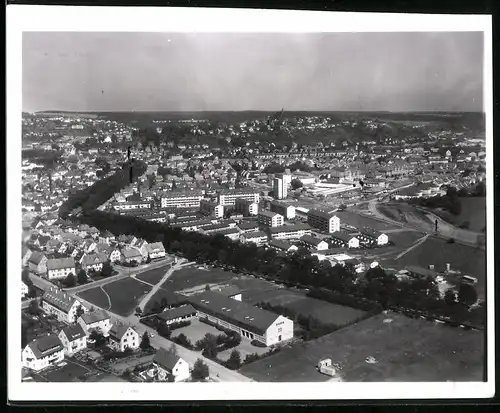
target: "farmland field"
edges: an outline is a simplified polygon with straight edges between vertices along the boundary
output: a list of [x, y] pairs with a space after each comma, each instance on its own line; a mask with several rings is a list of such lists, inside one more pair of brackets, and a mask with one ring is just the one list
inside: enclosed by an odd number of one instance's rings
[[408, 265], [419, 265], [425, 267], [432, 264], [438, 270], [445, 270], [446, 263], [450, 263], [451, 269], [460, 270], [478, 279], [477, 291], [480, 296], [484, 297], [484, 293], [486, 276], [486, 255], [484, 251], [456, 243], [450, 244], [443, 240], [435, 238], [428, 238], [426, 241], [397, 260], [382, 260], [382, 264], [389, 267], [402, 268]]
[[110, 283], [103, 286], [104, 290], [107, 292], [111, 299], [111, 306], [110, 311], [121, 316], [129, 316], [135, 309], [143, 296], [147, 294], [152, 289], [149, 286], [131, 278], [127, 278]]
[[398, 227], [392, 224], [387, 223], [368, 217], [357, 214], [352, 212], [346, 211], [339, 211], [335, 213], [339, 218], [341, 224], [347, 224], [358, 228], [369, 227], [381, 231], [398, 228]]
[[365, 314], [363, 311], [347, 307], [308, 297], [304, 294], [300, 292], [282, 288], [263, 292], [248, 296], [243, 300], [254, 305], [260, 302], [265, 302], [274, 305], [279, 305], [294, 310], [303, 315], [313, 317], [327, 324], [334, 324], [340, 326], [350, 324], [354, 322]]
[[137, 273], [136, 278], [150, 284], [155, 285], [159, 282], [160, 282], [162, 278], [170, 267], [170, 265], [166, 265], [161, 267], [152, 269], [138, 274]]
[[[321, 358], [330, 358], [341, 366], [339, 374], [343, 381], [354, 382], [374, 382], [395, 381], [399, 382], [440, 381], [482, 381], [484, 369], [484, 333], [482, 332], [450, 327], [419, 319], [411, 319], [398, 314], [389, 313], [388, 315], [380, 314], [310, 342], [294, 345], [274, 355], [240, 368], [241, 373], [258, 381], [287, 382], [312, 382], [327, 381], [330, 377], [317, 373], [315, 366]], [[375, 357], [375, 364], [366, 363], [366, 357]]]
[[109, 302], [108, 298], [104, 292], [99, 286], [94, 288], [77, 293], [77, 297], [78, 296], [96, 306], [107, 310], [109, 306]]
[[179, 291], [187, 289], [191, 289], [198, 286], [204, 286], [207, 284], [216, 284], [228, 281], [237, 275], [218, 268], [212, 268], [205, 270], [201, 270], [194, 266], [190, 267], [186, 267], [174, 272], [162, 286], [162, 288], [172, 291]]

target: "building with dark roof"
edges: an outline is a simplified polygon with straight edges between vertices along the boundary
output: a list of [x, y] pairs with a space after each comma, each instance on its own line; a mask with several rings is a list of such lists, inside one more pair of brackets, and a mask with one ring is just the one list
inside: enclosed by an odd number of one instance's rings
[[387, 244], [389, 240], [387, 235], [377, 230], [370, 228], [364, 228], [359, 230], [358, 238], [362, 244], [373, 246], [372, 245], [382, 246]]
[[354, 235], [346, 232], [339, 231], [331, 234], [329, 239], [332, 245], [339, 248], [359, 248], [360, 244], [360, 240]]
[[130, 326], [124, 324], [116, 323], [111, 328], [109, 331], [109, 346], [117, 351], [124, 352], [127, 348], [133, 350], [138, 348], [140, 344], [140, 337], [136, 330]]
[[327, 250], [328, 248], [328, 244], [325, 240], [309, 235], [305, 235], [300, 238], [300, 243], [304, 246], [310, 250], [320, 251], [321, 250]]
[[54, 334], [50, 334], [36, 339], [29, 343], [24, 349], [22, 353], [22, 366], [31, 370], [38, 371], [54, 365], [60, 362], [64, 359], [64, 347], [58, 336]]
[[293, 338], [293, 321], [287, 318], [269, 311], [258, 308], [244, 302], [235, 300], [222, 294], [210, 291], [205, 292], [188, 297], [189, 301], [197, 311], [197, 314], [200, 319], [206, 319], [223, 327], [236, 331], [243, 337], [253, 340], [257, 340], [268, 346]]
[[69, 324], [74, 323], [78, 308], [81, 307], [86, 312], [86, 308], [76, 298], [65, 292], [54, 287], [50, 287], [42, 296], [42, 308], [48, 315], [55, 315], [58, 320]]
[[109, 331], [111, 327], [111, 323], [109, 314], [105, 310], [99, 309], [98, 310], [87, 312], [79, 317], [77, 321], [88, 336], [93, 330], [98, 331], [107, 336]]
[[183, 305], [175, 308], [167, 309], [157, 315], [157, 317], [163, 321], [168, 325], [174, 323], [185, 321], [192, 319], [196, 315], [196, 311], [191, 304], [186, 304], [188, 305]]
[[316, 209], [312, 209], [307, 212], [307, 216], [308, 224], [315, 228], [319, 229], [320, 231], [328, 233], [332, 233], [340, 230], [340, 220], [335, 214], [328, 212]]
[[86, 348], [87, 346], [87, 337], [85, 332], [80, 324], [74, 324], [63, 329], [59, 334], [59, 338], [63, 344], [66, 355], [72, 355]]
[[186, 380], [190, 378], [190, 371], [189, 364], [184, 360], [178, 356], [162, 348], [159, 348], [153, 359], [153, 371], [149, 374], [159, 381], [168, 381], [171, 376], [174, 382], [178, 382]]
[[70, 274], [76, 275], [75, 261], [73, 257], [68, 257], [66, 258], [59, 258], [49, 259], [47, 262], [47, 277], [49, 280], [54, 279], [59, 279], [66, 278]]
[[253, 243], [259, 246], [265, 244], [268, 240], [268, 236], [265, 232], [261, 231], [256, 231], [252, 232], [247, 232], [240, 235], [240, 242], [245, 243]]
[[279, 251], [286, 252], [296, 251], [298, 248], [294, 245], [286, 241], [285, 241], [278, 239], [271, 239], [268, 245], [273, 248]]
[[238, 222], [237, 226], [240, 230], [241, 233], [250, 232], [257, 230], [258, 230], [259, 226], [257, 222], [255, 221], [243, 221], [239, 223]]
[[296, 215], [295, 210], [295, 206], [288, 204], [284, 202], [281, 202], [277, 200], [273, 200], [270, 205], [270, 207], [271, 211], [279, 214], [283, 216], [287, 219], [291, 219], [295, 218]]

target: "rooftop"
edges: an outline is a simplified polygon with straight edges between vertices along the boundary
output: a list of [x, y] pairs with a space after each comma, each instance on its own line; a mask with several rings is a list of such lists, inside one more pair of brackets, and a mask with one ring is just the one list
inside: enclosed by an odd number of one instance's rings
[[42, 300], [63, 311], [68, 313], [76, 301], [76, 299], [70, 295], [65, 292], [54, 287], [50, 287], [43, 295]]
[[74, 268], [75, 266], [75, 262], [73, 258], [71, 257], [66, 257], [68, 258], [49, 259], [47, 262], [47, 270], [54, 270], [70, 268]]

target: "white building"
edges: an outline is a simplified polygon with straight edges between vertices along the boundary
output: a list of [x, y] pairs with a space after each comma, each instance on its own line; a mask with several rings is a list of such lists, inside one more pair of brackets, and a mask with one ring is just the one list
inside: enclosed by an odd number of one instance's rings
[[332, 233], [336, 231], [340, 231], [340, 220], [337, 216], [332, 213], [314, 209], [310, 209], [307, 214], [308, 224], [315, 228], [316, 228], [323, 232]]
[[82, 305], [80, 301], [67, 293], [60, 290], [54, 287], [50, 287], [42, 296], [42, 306], [43, 311], [50, 315], [55, 315], [58, 320], [70, 324], [74, 323], [77, 310], [81, 307], [84, 312], [87, 311], [86, 307]]
[[68, 258], [50, 259], [47, 262], [47, 277], [49, 280], [56, 279], [64, 279], [70, 274], [76, 275], [75, 260], [71, 257]]
[[189, 208], [193, 207], [200, 208], [200, 203], [203, 198], [203, 191], [196, 191], [174, 191], [164, 194], [161, 198], [161, 208]]
[[53, 334], [50, 334], [34, 340], [25, 347], [22, 353], [22, 366], [35, 371], [39, 371], [60, 362], [64, 359], [64, 347], [57, 335]]
[[239, 190], [235, 190], [221, 191], [218, 195], [218, 203], [224, 206], [229, 205], [235, 205], [235, 201], [239, 198], [248, 200], [258, 204], [260, 200], [260, 193], [253, 190]]
[[140, 344], [140, 337], [136, 330], [131, 327], [126, 325], [120, 324], [114, 324], [109, 331], [109, 346], [117, 351], [122, 352], [127, 348], [133, 350], [137, 349]]
[[22, 281], [21, 284], [21, 297], [22, 299], [26, 297], [29, 291], [29, 289], [27, 285]]
[[200, 212], [204, 214], [205, 215], [209, 215], [214, 217], [218, 219], [223, 217], [224, 215], [224, 206], [206, 199], [202, 199], [200, 202]]
[[360, 244], [360, 240], [356, 236], [342, 232], [336, 232], [332, 234], [331, 235], [330, 240], [332, 244], [333, 244], [337, 247], [352, 248], [359, 248]]
[[258, 216], [258, 222], [269, 227], [276, 227], [283, 226], [284, 222], [284, 217], [281, 215], [276, 213], [263, 210], [264, 211], [259, 211]]
[[120, 202], [113, 205], [114, 209], [119, 211], [124, 210], [146, 209], [151, 209], [151, 202], [149, 201], [127, 201], [123, 202]]
[[241, 234], [239, 238], [241, 243], [250, 243], [250, 242], [254, 243], [258, 246], [262, 245], [268, 241], [268, 235], [264, 232], [260, 231], [257, 231], [253, 232], [249, 232]]
[[293, 205], [289, 205], [282, 202], [276, 201], [272, 201], [270, 205], [270, 209], [271, 211], [279, 214], [285, 217], [285, 219], [294, 219], [296, 215], [295, 207]]
[[189, 297], [191, 304], [196, 308], [198, 317], [206, 319], [219, 325], [237, 332], [243, 337], [252, 340], [256, 340], [268, 346], [292, 339], [294, 334], [293, 327], [293, 321], [287, 318], [253, 306], [245, 302], [234, 300], [224, 295], [210, 291], [206, 291]]
[[152, 375], [159, 381], [168, 381], [168, 376], [172, 377], [174, 382], [179, 382], [184, 381], [190, 378], [190, 367], [187, 362], [178, 356], [161, 348], [160, 348], [155, 355], [153, 362], [153, 370]]
[[307, 224], [298, 224], [294, 225], [270, 228], [270, 232], [271, 238], [276, 239], [299, 239], [305, 235], [311, 235], [312, 231], [311, 227]]
[[101, 271], [104, 265], [108, 260], [107, 253], [98, 253], [96, 254], [88, 254], [84, 256], [81, 265], [83, 270], [87, 271], [91, 270], [96, 271]]
[[237, 198], [235, 201], [235, 211], [244, 215], [245, 216], [254, 216], [258, 214], [258, 203], [254, 202], [253, 200], [249, 200], [241, 198]]
[[169, 309], [165, 309], [165, 310], [156, 316], [163, 321], [168, 325], [174, 323], [191, 320], [196, 314], [196, 310], [189, 304], [183, 305]]
[[164, 258], [166, 255], [165, 249], [162, 242], [157, 242], [156, 243], [148, 244], [146, 248], [147, 250], [148, 255], [150, 259]]
[[63, 329], [59, 334], [59, 338], [64, 346], [64, 350], [66, 355], [70, 356], [86, 348], [87, 346], [87, 337], [83, 329], [80, 324], [74, 324]]
[[388, 244], [388, 236], [382, 232], [369, 228], [365, 228], [360, 231], [358, 236], [361, 243], [372, 246], [376, 245], [377, 246], [382, 246]]
[[323, 250], [327, 250], [328, 248], [328, 243], [325, 241], [319, 238], [314, 237], [310, 235], [304, 235], [304, 236], [300, 238], [301, 244], [303, 245], [310, 250], [320, 251]]
[[273, 196], [277, 199], [286, 199], [287, 197], [287, 187], [284, 180], [277, 177], [273, 179]]
[[109, 255], [109, 258], [110, 262], [120, 261], [121, 257], [121, 253], [119, 249], [118, 248], [114, 248]]
[[88, 336], [93, 331], [101, 332], [103, 335], [107, 336], [111, 327], [111, 322], [108, 313], [104, 310], [99, 309], [94, 311], [85, 313], [79, 317], [77, 321]]

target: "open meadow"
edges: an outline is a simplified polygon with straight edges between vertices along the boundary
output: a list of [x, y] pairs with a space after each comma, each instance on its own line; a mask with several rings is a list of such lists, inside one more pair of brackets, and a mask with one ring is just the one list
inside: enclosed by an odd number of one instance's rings
[[124, 317], [128, 316], [132, 314], [140, 301], [151, 289], [151, 287], [139, 281], [130, 278], [126, 278], [121, 280], [106, 284], [103, 288], [109, 296], [111, 300], [111, 306], [110, 311]]
[[392, 224], [388, 223], [372, 218], [348, 211], [339, 211], [335, 213], [339, 218], [341, 225], [345, 224], [353, 226], [359, 229], [359, 228], [368, 227], [377, 230], [382, 231], [390, 229], [395, 229], [400, 228]]
[[207, 284], [218, 284], [227, 282], [237, 275], [219, 268], [198, 269], [198, 267], [193, 265], [194, 266], [188, 266], [174, 272], [162, 286], [162, 288], [172, 291], [180, 291], [194, 288], [200, 286], [204, 286]]
[[104, 291], [99, 287], [94, 288], [90, 289], [75, 294], [90, 303], [95, 305], [97, 307], [105, 309], [109, 309], [109, 302], [108, 297]]
[[162, 278], [165, 274], [170, 268], [170, 265], [166, 265], [161, 267], [145, 271], [138, 274], [134, 277], [136, 278], [147, 283], [154, 285], [161, 281]]
[[[320, 374], [316, 369], [317, 362], [324, 358], [330, 358], [342, 368], [338, 372], [342, 381], [355, 382], [380, 382], [395, 381], [399, 382], [442, 381], [482, 381], [484, 369], [484, 332], [451, 327], [420, 319], [411, 319], [399, 314], [390, 313], [378, 315], [309, 342], [295, 344], [269, 357], [244, 366], [240, 369], [241, 373], [258, 381], [285, 382], [312, 382], [327, 381], [330, 377]], [[374, 363], [367, 363], [368, 357], [374, 357]]]

